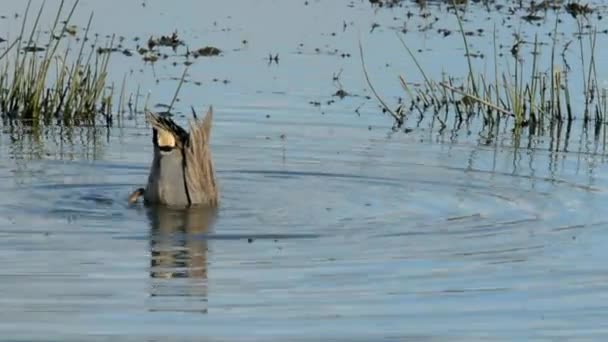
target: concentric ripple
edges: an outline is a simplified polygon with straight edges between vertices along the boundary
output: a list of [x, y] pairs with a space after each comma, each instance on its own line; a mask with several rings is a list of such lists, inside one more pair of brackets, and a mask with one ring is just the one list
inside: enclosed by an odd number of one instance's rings
[[[259, 139], [272, 124], [251, 126], [246, 136], [223, 130], [213, 150], [222, 197], [219, 211], [166, 211], [126, 205], [128, 193], [146, 182], [149, 158], [145, 135], [133, 135], [138, 153], [89, 162], [37, 160], [0, 169], [4, 190], [13, 194], [2, 207], [0, 256], [8, 261], [0, 274], [0, 290], [12, 295], [1, 300], [3, 327], [19, 331], [19, 322], [45, 321], [47, 325], [37, 325], [28, 336], [43, 334], [49, 326], [65, 327], [76, 321], [81, 330], [106, 327], [98, 332], [157, 336], [170, 320], [171, 330], [194, 337], [203, 326], [207, 336], [226, 338], [254, 333], [256, 338], [323, 332], [327, 337], [349, 334], [376, 337], [363, 322], [382, 324], [382, 336], [422, 336], [429, 331], [437, 331], [443, 336], [458, 336], [474, 332], [528, 329], [541, 323], [549, 332], [574, 315], [603, 311], [603, 305], [593, 299], [608, 290], [602, 277], [591, 270], [603, 267], [593, 256], [603, 253], [601, 232], [608, 224], [608, 217], [601, 215], [606, 201], [605, 183], [594, 173], [582, 176], [569, 168], [549, 168], [553, 154], [539, 150], [531, 155], [505, 146], [499, 150], [468, 143], [441, 144], [424, 142], [412, 135], [396, 135], [333, 123], [328, 127], [281, 126], [287, 140]], [[463, 331], [464, 317], [479, 323]], [[331, 145], [318, 139], [331, 131]], [[87, 333], [78, 329], [69, 331], [74, 337]], [[403, 329], [403, 318], [415, 325]]]

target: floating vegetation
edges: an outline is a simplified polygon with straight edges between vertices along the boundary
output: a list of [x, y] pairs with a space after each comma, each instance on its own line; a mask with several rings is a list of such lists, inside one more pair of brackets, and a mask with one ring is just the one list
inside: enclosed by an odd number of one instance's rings
[[195, 59], [196, 58], [200, 56], [216, 56], [220, 55], [222, 51], [219, 49], [215, 47], [209, 46], [205, 46], [207, 47], [200, 48], [191, 52], [191, 53]]
[[175, 53], [178, 46], [185, 44], [178, 36], [177, 32], [173, 32], [171, 36], [164, 36], [164, 35], [159, 38], [150, 37], [147, 43], [149, 50], [154, 50], [154, 48], [158, 46], [165, 47], [171, 47]]
[[[531, 41], [527, 41], [517, 33], [513, 33], [514, 39], [507, 54], [499, 53], [496, 26], [493, 33], [493, 69], [490, 74], [478, 72], [472, 59], [477, 55], [471, 53], [459, 8], [452, 9], [458, 24], [468, 67], [467, 73], [461, 77], [444, 74], [440, 80], [431, 79], [406, 41], [403, 34], [397, 33], [398, 37], [409, 57], [413, 60], [424, 82], [416, 86], [407, 82], [405, 76], [399, 76], [399, 80], [408, 100], [400, 102], [396, 109], [391, 109], [373, 87], [366, 68], [362, 48], [360, 48], [362, 66], [368, 85], [385, 111], [393, 117], [396, 129], [401, 127], [412, 114], [418, 116], [418, 123], [427, 115], [432, 115], [443, 129], [451, 117], [457, 122], [468, 122], [473, 118], [483, 118], [483, 127], [497, 127], [502, 120], [509, 120], [513, 133], [520, 134], [525, 127], [531, 136], [553, 131], [554, 127], [570, 126], [575, 119], [581, 119], [585, 126], [593, 122], [596, 134], [600, 133], [602, 125], [608, 120], [608, 91], [602, 88], [597, 76], [596, 49], [598, 31], [585, 16], [593, 11], [588, 5], [566, 4], [562, 8], [576, 20], [578, 30], [570, 40], [559, 42], [558, 24], [562, 22], [560, 11], [556, 12], [554, 25], [549, 35], [551, 43], [541, 43], [537, 33]], [[582, 87], [577, 84], [573, 86], [571, 80], [573, 71], [577, 73], [576, 78], [582, 80]], [[574, 64], [568, 57], [573, 49], [579, 60]], [[529, 52], [532, 58], [525, 58], [525, 52]]]
[[587, 4], [581, 4], [572, 2], [565, 5], [565, 10], [575, 18], [580, 15], [585, 16], [592, 13], [593, 9]]
[[160, 57], [159, 55], [153, 52], [149, 52], [145, 54], [144, 54], [142, 58], [144, 62], [148, 62], [153, 63], [157, 61]]
[[404, 0], [369, 0], [370, 4], [374, 6], [382, 7], [386, 7], [391, 8], [400, 5], [400, 3]]

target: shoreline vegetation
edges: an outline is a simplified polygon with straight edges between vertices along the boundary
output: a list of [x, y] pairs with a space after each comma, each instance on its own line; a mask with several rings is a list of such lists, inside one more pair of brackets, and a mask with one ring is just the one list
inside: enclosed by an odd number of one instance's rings
[[[48, 125], [54, 119], [63, 125], [94, 125], [97, 117], [101, 115], [108, 126], [112, 124], [112, 115], [111, 108], [115, 90], [114, 85], [107, 87], [107, 71], [110, 54], [99, 53], [99, 48], [103, 45], [96, 39], [90, 42], [89, 31], [93, 18], [93, 12], [90, 16], [79, 46], [73, 47], [70, 39], [75, 33], [69, 23], [79, 1], [75, 1], [71, 7], [66, 8], [64, 0], [60, 2], [46, 42], [40, 37], [38, 30], [39, 21], [44, 10], [44, 2], [36, 13], [30, 13], [31, 0], [29, 0], [24, 13], [19, 36], [14, 39], [0, 57], [0, 109], [5, 120], [18, 120], [27, 125], [36, 126], [42, 123]], [[114, 45], [114, 36], [103, 48], [108, 49]], [[26, 30], [31, 15], [34, 15], [31, 28]], [[66, 18], [61, 20], [64, 12], [68, 12]], [[124, 91], [124, 87], [121, 91], [121, 100]]]
[[[497, 2], [435, 1], [420, 1], [413, 5], [419, 7], [421, 17], [430, 16], [431, 6], [436, 6], [454, 19], [457, 26], [451, 31], [437, 31], [443, 35], [458, 34], [464, 53], [463, 60], [468, 67], [464, 75], [446, 74], [433, 80], [420, 62], [420, 55], [411, 47], [406, 33], [395, 29], [397, 40], [416, 67], [411, 73], [397, 75], [398, 83], [404, 94], [393, 108], [375, 89], [365, 62], [363, 43], [359, 40], [361, 69], [368, 86], [384, 112], [391, 115], [395, 130], [401, 129], [408, 120], [416, 120], [416, 127], [425, 119], [432, 120], [431, 126], [443, 131], [453, 122], [453, 130], [477, 120], [489, 136], [496, 136], [507, 126], [517, 138], [524, 133], [534, 136], [566, 130], [569, 135], [572, 123], [581, 119], [585, 132], [591, 127], [596, 138], [603, 137], [603, 145], [607, 143], [605, 126], [608, 119], [608, 91], [598, 79], [597, 45], [599, 35], [608, 32], [599, 30], [589, 17], [601, 11], [586, 4], [555, 1], [515, 5], [506, 12], [527, 21], [536, 21], [549, 11], [555, 16], [550, 25], [549, 40], [539, 38], [538, 33], [531, 38], [515, 31], [507, 53], [503, 53], [502, 39], [499, 43], [496, 24], [488, 38], [494, 49], [487, 59], [491, 60], [493, 71], [481, 70], [474, 60], [468, 33], [465, 29], [469, 6], [485, 6], [498, 20], [505, 14]], [[136, 114], [147, 110], [150, 94], [146, 96], [143, 106], [139, 103], [143, 96], [138, 85], [136, 94], [126, 92], [127, 73], [118, 86], [109, 77], [110, 56], [115, 52], [131, 55], [131, 50], [122, 47], [122, 37], [112, 35], [102, 38], [90, 32], [95, 13], [91, 14], [80, 35], [70, 21], [80, 1], [67, 6], [65, 0], [61, 0], [47, 33], [41, 34], [40, 22], [45, 6], [44, 2], [37, 10], [31, 8], [32, 0], [28, 1], [22, 16], [19, 35], [6, 43], [8, 48], [0, 53], [0, 108], [4, 124], [37, 128], [43, 126], [80, 127], [112, 127], [116, 119], [120, 123], [124, 113]], [[163, 107], [165, 112], [171, 112], [186, 78], [191, 58], [222, 55], [222, 50], [209, 46], [191, 50], [175, 33], [169, 36], [151, 37], [144, 46], [137, 45], [135, 50], [146, 64], [167, 58], [157, 47], [177, 48], [184, 46], [185, 67], [170, 104]], [[372, 7], [393, 8], [406, 5], [404, 0], [368, 0]], [[566, 20], [575, 20], [577, 30], [571, 37], [564, 38], [557, 28]], [[572, 71], [581, 72], [582, 85], [571, 81]], [[567, 55], [577, 55], [577, 60], [568, 60]], [[413, 79], [421, 79], [421, 83], [413, 83]], [[413, 15], [408, 9], [407, 16]]]
[[[394, 130], [400, 129], [408, 119], [415, 117], [418, 125], [426, 116], [432, 116], [433, 122], [438, 122], [440, 132], [447, 127], [450, 119], [458, 126], [475, 118], [482, 119], [484, 129], [497, 132], [502, 124], [507, 124], [517, 138], [526, 131], [530, 136], [541, 135], [556, 131], [560, 132], [565, 127], [568, 135], [573, 121], [581, 120], [585, 131], [592, 127], [597, 139], [603, 131], [603, 145], [606, 145], [606, 125], [608, 106], [608, 91], [600, 85], [598, 78], [596, 48], [599, 31], [588, 17], [595, 10], [587, 4], [552, 2], [551, 6], [546, 5], [543, 10], [553, 10], [555, 17], [551, 31], [549, 44], [542, 43], [536, 33], [532, 41], [527, 41], [517, 32], [513, 33], [514, 38], [508, 54], [499, 53], [496, 24], [492, 33], [493, 55], [493, 69], [489, 74], [478, 71], [475, 66], [464, 26], [467, 2], [451, 3], [447, 10], [455, 17], [465, 53], [464, 57], [468, 68], [464, 76], [445, 75], [439, 79], [431, 79], [401, 31], [396, 33], [399, 42], [416, 66], [418, 75], [422, 80], [418, 86], [406, 81], [415, 77], [398, 75], [398, 79], [407, 100], [401, 100], [393, 110], [374, 88], [365, 63], [364, 50], [360, 39], [359, 48], [362, 68], [366, 82], [385, 113], [389, 113], [394, 122]], [[573, 38], [560, 42], [558, 38], [558, 28], [563, 16], [575, 21], [578, 29]], [[582, 76], [583, 83], [579, 94], [579, 85], [573, 86], [570, 80], [573, 63], [577, 63], [575, 68], [584, 72]], [[569, 61], [565, 53], [574, 49], [578, 55], [578, 61]], [[401, 1], [377, 1], [382, 6], [397, 6]], [[542, 60], [543, 55], [549, 57], [548, 63]], [[583, 98], [578, 103], [572, 98]], [[524, 54], [529, 54], [532, 58], [525, 58]], [[539, 9], [526, 9], [532, 12]]]
[[[31, 0], [28, 0], [21, 22], [19, 35], [11, 41], [5, 51], [0, 54], [0, 109], [3, 121], [12, 125], [17, 122], [21, 125], [28, 127], [50, 126], [54, 124], [64, 127], [112, 127], [115, 119], [121, 122], [123, 113], [142, 113], [148, 110], [149, 93], [141, 109], [138, 101], [142, 96], [138, 85], [136, 94], [126, 92], [127, 73], [123, 77], [120, 87], [109, 81], [109, 64], [112, 53], [117, 52], [130, 56], [132, 51], [122, 48], [122, 37], [118, 38], [113, 34], [104, 40], [99, 35], [89, 33], [95, 13], [91, 13], [81, 36], [77, 35], [78, 28], [69, 23], [79, 3], [78, 0], [68, 7], [65, 0], [61, 0], [48, 33], [48, 38], [42, 38], [39, 26], [41, 17], [45, 8], [44, 1], [36, 13], [31, 10]], [[161, 58], [169, 58], [158, 51], [158, 47], [169, 47], [175, 51], [177, 47], [184, 44], [175, 33], [171, 36], [150, 37], [145, 48], [137, 48], [144, 63], [152, 63]], [[166, 112], [170, 111], [176, 101], [180, 89], [185, 80], [190, 63], [184, 62], [185, 68], [170, 105], [166, 106]], [[186, 54], [195, 56], [219, 54], [219, 48], [209, 52], [203, 48]]]

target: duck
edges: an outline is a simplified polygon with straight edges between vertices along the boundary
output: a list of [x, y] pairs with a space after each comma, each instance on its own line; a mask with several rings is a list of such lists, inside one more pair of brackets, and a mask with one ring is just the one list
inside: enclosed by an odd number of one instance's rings
[[153, 156], [147, 182], [145, 188], [139, 188], [132, 192], [128, 199], [128, 204], [135, 204], [141, 196], [145, 205], [158, 205], [187, 208], [200, 206], [207, 207], [217, 207], [219, 203], [219, 194], [210, 147], [210, 142], [213, 114], [213, 107], [211, 105], [202, 121], [192, 109], [193, 118], [190, 122], [190, 131], [188, 132], [168, 116], [146, 111], [146, 119], [152, 127]]

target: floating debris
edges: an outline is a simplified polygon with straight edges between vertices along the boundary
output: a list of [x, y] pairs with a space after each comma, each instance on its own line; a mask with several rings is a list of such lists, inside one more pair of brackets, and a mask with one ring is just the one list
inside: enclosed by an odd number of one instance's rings
[[205, 56], [203, 57], [211, 56], [215, 56], [220, 55], [222, 51], [219, 49], [215, 47], [210, 46], [206, 46], [206, 47], [201, 48], [192, 52], [192, 55], [196, 58], [200, 56]]
[[184, 44], [184, 42], [178, 38], [177, 32], [173, 32], [171, 36], [164, 36], [164, 35], [159, 38], [150, 37], [147, 43], [149, 50], [153, 50], [156, 46], [160, 46], [171, 47], [175, 51], [177, 47]]
[[271, 53], [270, 52], [268, 58], [268, 63], [269, 65], [273, 63], [271, 62], [276, 62], [274, 63], [279, 64], [279, 57], [278, 53], [273, 57]]
[[321, 102], [317, 101], [309, 101], [309, 105], [310, 104], [316, 107], [320, 107], [321, 106]]
[[385, 7], [391, 8], [393, 7], [400, 6], [400, 2], [401, 4], [402, 0], [369, 0], [369, 1], [372, 6]]
[[[560, 1], [554, 1], [546, 0], [542, 2], [537, 4], [536, 5], [533, 1], [530, 5], [530, 9], [531, 11], [542, 10], [556, 10], [560, 9], [561, 3]], [[496, 8], [499, 10], [502, 8]]]
[[74, 36], [77, 34], [78, 27], [76, 25], [72, 25], [68, 27], [66, 27], [64, 31], [69, 34], [69, 35]]
[[535, 21], [539, 21], [544, 19], [544, 17], [533, 14], [529, 14], [524, 16], [523, 15], [522, 19], [529, 22]]
[[35, 46], [27, 46], [23, 48], [23, 51], [28, 52], [38, 52], [45, 51], [46, 49], [42, 47], [37, 46], [33, 45]]
[[339, 98], [342, 99], [345, 97], [350, 96], [350, 94], [344, 90], [342, 89], [337, 90], [332, 96], [339, 97]]
[[115, 52], [119, 52], [124, 53], [123, 51], [118, 48], [116, 48], [98, 47], [96, 51], [97, 51], [98, 54], [102, 54]]
[[144, 62], [148, 62], [152, 63], [156, 62], [159, 58], [159, 57], [157, 54], [153, 53], [149, 53], [143, 56], [143, 58]]
[[593, 12], [593, 9], [587, 4], [582, 5], [578, 3], [569, 3], [565, 5], [565, 10], [575, 18], [579, 15], [580, 15], [584, 16]]

